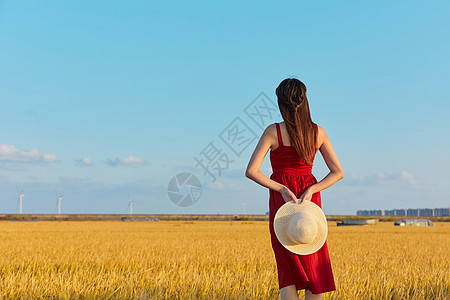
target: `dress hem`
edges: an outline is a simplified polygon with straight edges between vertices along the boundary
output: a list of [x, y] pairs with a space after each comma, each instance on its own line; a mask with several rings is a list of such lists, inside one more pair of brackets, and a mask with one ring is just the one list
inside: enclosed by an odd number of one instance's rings
[[336, 291], [336, 288], [332, 289], [328, 289], [321, 291], [314, 291], [308, 288], [311, 284], [307, 282], [298, 282], [296, 283], [290, 283], [286, 285], [282, 286], [279, 286], [279, 289], [283, 288], [288, 286], [295, 285], [297, 291], [302, 290], [307, 290], [311, 291], [311, 293], [315, 294], [319, 294]]

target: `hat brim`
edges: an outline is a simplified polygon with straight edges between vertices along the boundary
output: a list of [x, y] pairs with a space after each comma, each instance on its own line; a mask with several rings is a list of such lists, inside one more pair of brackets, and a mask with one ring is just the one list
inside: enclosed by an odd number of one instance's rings
[[[300, 204], [297, 204], [291, 201], [282, 205], [278, 210], [274, 218], [274, 230], [277, 237], [281, 244], [287, 249], [295, 254], [306, 255], [311, 254], [319, 250], [324, 244], [326, 240], [328, 231], [326, 216], [318, 205], [310, 201], [305, 201]], [[299, 212], [303, 212], [308, 214], [313, 217], [317, 224], [317, 234], [315, 238], [311, 243], [303, 244], [294, 243], [289, 238], [287, 234], [287, 227], [293, 215]]]

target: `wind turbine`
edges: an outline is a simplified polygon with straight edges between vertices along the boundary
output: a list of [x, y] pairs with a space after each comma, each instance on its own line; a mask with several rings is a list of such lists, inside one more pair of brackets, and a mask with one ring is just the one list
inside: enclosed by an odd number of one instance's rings
[[133, 204], [133, 203], [131, 199], [130, 200], [129, 192], [128, 194], [128, 198], [129, 202], [128, 206], [130, 210], [130, 214], [129, 212], [130, 215], [134, 213], [132, 212]]
[[58, 214], [61, 214], [61, 202], [63, 195], [64, 194], [58, 194], [55, 190], [56, 197], [57, 195], [58, 210]]
[[24, 196], [23, 191], [23, 190], [19, 192], [20, 191], [16, 188], [18, 193], [19, 209], [21, 215], [22, 213], [22, 200]]

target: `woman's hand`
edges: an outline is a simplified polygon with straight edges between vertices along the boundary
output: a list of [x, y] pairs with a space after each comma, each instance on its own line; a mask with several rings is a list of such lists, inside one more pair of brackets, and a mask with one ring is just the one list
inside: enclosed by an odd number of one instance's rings
[[307, 188], [304, 193], [303, 193], [299, 199], [299, 204], [300, 204], [304, 201], [311, 201], [312, 196], [313, 194], [310, 188]]
[[295, 194], [286, 187], [283, 187], [281, 191], [280, 192], [285, 202], [294, 201], [294, 203], [297, 203], [297, 198]]

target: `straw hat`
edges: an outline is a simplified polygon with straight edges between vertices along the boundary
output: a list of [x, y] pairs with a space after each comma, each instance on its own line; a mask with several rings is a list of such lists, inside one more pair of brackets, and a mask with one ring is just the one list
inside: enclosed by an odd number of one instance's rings
[[287, 249], [294, 253], [302, 255], [307, 255], [315, 252], [323, 246], [326, 240], [328, 231], [327, 222], [325, 215], [320, 207], [316, 204], [310, 201], [305, 201], [300, 204], [296, 204], [292, 200], [282, 205], [277, 212], [274, 218], [274, 230], [277, 237], [281, 244]]

